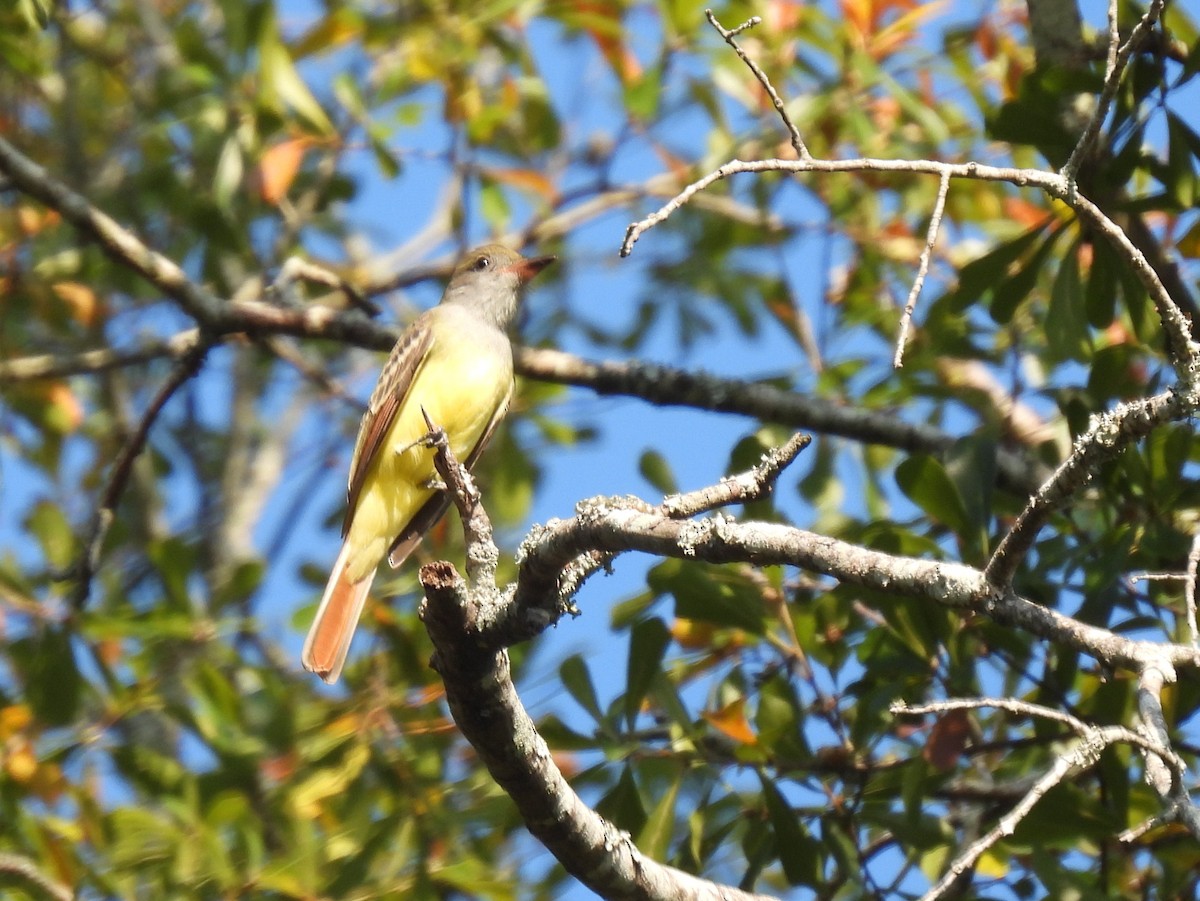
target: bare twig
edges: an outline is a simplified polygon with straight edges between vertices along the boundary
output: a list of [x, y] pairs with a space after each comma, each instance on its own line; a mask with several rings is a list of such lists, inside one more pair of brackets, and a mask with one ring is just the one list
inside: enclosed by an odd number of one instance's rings
[[693, 182], [660, 209], [629, 226], [620, 253], [627, 257], [641, 234], [664, 221], [696, 195], [718, 181], [741, 173], [788, 172], [797, 174], [813, 172], [902, 172], [1002, 182], [1034, 187], [1067, 204], [1120, 251], [1154, 302], [1167, 337], [1167, 345], [1177, 374], [1189, 383], [1198, 376], [1192, 364], [1200, 352], [1190, 336], [1190, 325], [1153, 268], [1121, 228], [1098, 207], [1084, 196], [1061, 174], [1035, 169], [990, 166], [974, 162], [952, 163], [930, 160], [897, 160], [861, 158], [841, 160], [802, 159], [798, 160], [768, 159], [746, 161], [733, 159]]
[[1119, 37], [1116, 0], [1110, 0], [1109, 11], [1109, 25], [1110, 41], [1107, 61], [1105, 82], [1094, 111], [1067, 162], [1059, 172], [1068, 183], [1072, 194], [1075, 189], [1075, 180], [1081, 165], [1097, 137], [1118, 90], [1121, 78], [1132, 55], [1148, 35], [1162, 12], [1165, 0], [1151, 0], [1146, 12], [1134, 28], [1125, 44], [1117, 48]]
[[1197, 573], [1200, 566], [1200, 533], [1193, 537], [1192, 545], [1187, 560], [1185, 592], [1186, 617], [1190, 636], [1193, 647], [1200, 649], [1200, 632], [1197, 625]]
[[1167, 805], [1166, 815], [1180, 822], [1200, 841], [1200, 809], [1193, 802], [1183, 778], [1188, 770], [1172, 749], [1168, 724], [1162, 708], [1161, 695], [1165, 684], [1175, 682], [1177, 677], [1174, 662], [1163, 658], [1148, 660], [1140, 672], [1137, 692], [1139, 732], [1158, 747], [1146, 756], [1146, 781]]
[[706, 9], [705, 14], [709, 22], [749, 69], [767, 93], [776, 111], [789, 133], [792, 146], [800, 159], [811, 159], [811, 155], [794, 123], [788, 114], [780, 97], [764, 72], [742, 49], [735, 39], [741, 32], [761, 24], [761, 18], [757, 16], [752, 17], [745, 22], [731, 30], [726, 30], [719, 22], [711, 9]]
[[338, 290], [344, 294], [351, 305], [356, 307], [370, 317], [378, 316], [381, 310], [378, 306], [365, 298], [362, 293], [343, 277], [323, 267], [297, 256], [293, 256], [288, 258], [280, 268], [276, 278], [270, 286], [272, 290], [284, 296], [294, 281], [301, 279]]
[[200, 330], [193, 328], [178, 333], [164, 341], [125, 351], [108, 348], [99, 349], [68, 355], [46, 354], [23, 357], [7, 361], [0, 361], [0, 385], [43, 379], [59, 378], [72, 375], [92, 374], [140, 364], [167, 357], [178, 358], [187, 354], [200, 341]]
[[984, 575], [999, 588], [1008, 585], [1024, 557], [1032, 547], [1038, 533], [1053, 513], [1074, 496], [1079, 489], [1090, 481], [1098, 466], [1116, 456], [1132, 443], [1148, 434], [1159, 425], [1191, 414], [1195, 408], [1175, 392], [1169, 391], [1143, 400], [1120, 405], [1111, 412], [1095, 417], [1087, 433], [1077, 440], [1073, 452], [1031, 498], [1013, 526], [1004, 537], [987, 564]]
[[722, 507], [757, 500], [768, 495], [784, 469], [792, 463], [801, 451], [811, 443], [811, 436], [796, 434], [781, 447], [770, 449], [763, 457], [759, 465], [746, 472], [726, 478], [717, 484], [706, 488], [665, 498], [659, 509], [667, 516], [676, 519], [687, 518]]
[[[1149, 666], [1143, 672], [1142, 685], [1139, 689], [1139, 703], [1143, 710], [1143, 728], [1141, 733], [1119, 726], [1094, 726], [1064, 712], [1012, 698], [953, 699], [921, 705], [894, 704], [890, 710], [897, 715], [940, 713], [952, 710], [994, 708], [1025, 716], [1040, 717], [1065, 724], [1079, 735], [1079, 741], [1069, 752], [1056, 758], [1050, 768], [1012, 809], [1002, 817], [996, 826], [957, 857], [939, 882], [923, 896], [923, 901], [930, 901], [942, 897], [959, 876], [972, 868], [985, 851], [1013, 832], [1016, 826], [1048, 791], [1075, 771], [1089, 767], [1095, 763], [1104, 749], [1119, 742], [1127, 743], [1139, 748], [1145, 755], [1148, 779], [1165, 801], [1172, 802], [1177, 815], [1181, 798], [1173, 796], [1172, 786], [1187, 770], [1186, 764], [1170, 748], [1161, 709], [1146, 716], [1144, 694], [1157, 698], [1155, 688], [1160, 689], [1164, 670], [1161, 666]], [[1127, 833], [1121, 840], [1132, 840]], [[1181, 802], [1189, 803], [1185, 794]]]
[[115, 517], [115, 511], [132, 471], [133, 464], [144, 448], [151, 428], [170, 397], [198, 371], [212, 346], [210, 342], [202, 340], [178, 361], [174, 370], [149, 403], [135, 432], [127, 441], [116, 459], [90, 526], [83, 540], [82, 550], [69, 575], [77, 582], [72, 595], [72, 604], [78, 609], [86, 603], [92, 578], [97, 569], [104, 540]]
[[1051, 766], [1023, 798], [1000, 818], [995, 826], [967, 848], [952, 862], [940, 881], [922, 896], [921, 901], [935, 901], [945, 895], [962, 874], [969, 872], [978, 862], [985, 852], [1006, 836], [1011, 835], [1040, 799], [1074, 772], [1091, 767], [1097, 762], [1101, 753], [1110, 742], [1100, 729], [1079, 740], [1071, 750], [1055, 758]]
[[903, 364], [903, 356], [914, 310], [928, 272], [931, 257], [940, 229], [951, 177], [946, 173], [942, 173], [936, 199], [927, 232], [925, 245], [920, 256], [918, 270], [903, 310], [893, 363], [894, 368], [900, 368]]

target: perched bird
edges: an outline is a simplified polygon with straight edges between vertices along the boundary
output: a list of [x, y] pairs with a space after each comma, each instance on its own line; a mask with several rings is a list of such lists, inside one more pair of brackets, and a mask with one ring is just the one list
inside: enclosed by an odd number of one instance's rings
[[422, 314], [401, 334], [379, 378], [362, 421], [350, 467], [347, 508], [343, 526], [343, 543], [303, 649], [302, 664], [330, 684], [338, 679], [376, 569], [386, 555], [392, 568], [399, 567], [450, 505], [450, 497], [438, 486], [432, 450], [421, 443], [428, 431], [423, 412], [447, 434], [453, 454], [471, 468], [507, 410], [513, 388], [512, 348], [507, 332], [517, 312], [519, 289], [551, 262], [555, 257], [524, 258], [506, 247], [492, 244], [473, 249], [457, 264], [439, 305]]

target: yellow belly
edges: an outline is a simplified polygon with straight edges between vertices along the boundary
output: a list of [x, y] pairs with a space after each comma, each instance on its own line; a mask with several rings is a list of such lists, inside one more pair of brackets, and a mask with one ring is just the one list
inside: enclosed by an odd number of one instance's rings
[[428, 433], [421, 407], [435, 424], [445, 430], [455, 456], [464, 463], [498, 410], [508, 401], [512, 386], [511, 360], [506, 353], [484, 352], [473, 342], [451, 342], [457, 349], [447, 349], [444, 341], [435, 341], [388, 433], [366, 475], [346, 540], [349, 550], [347, 569], [350, 579], [359, 580], [374, 570], [386, 555], [391, 544], [434, 492], [427, 485], [437, 477], [431, 449], [413, 445]]

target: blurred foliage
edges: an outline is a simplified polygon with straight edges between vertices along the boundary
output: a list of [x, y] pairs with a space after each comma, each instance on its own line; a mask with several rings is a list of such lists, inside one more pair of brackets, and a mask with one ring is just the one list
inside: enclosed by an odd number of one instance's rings
[[[318, 370], [358, 391], [379, 361], [330, 342], [278, 345], [230, 342], [170, 402], [121, 502], [87, 606], [71, 607], [69, 572], [111, 465], [170, 366], [160, 359], [100, 372], [2, 384], [0, 602], [0, 852], [20, 854], [86, 898], [556, 898], [567, 888], [449, 721], [414, 607], [415, 566], [377, 588], [404, 600], [371, 606], [342, 691], [326, 691], [293, 659], [335, 545], [339, 482], [360, 410], [311, 374]], [[223, 297], [255, 296], [291, 254], [307, 256], [355, 283], [377, 276], [382, 244], [428, 229], [414, 251], [449, 250], [510, 228], [560, 244], [559, 294], [605, 271], [588, 219], [561, 233], [548, 226], [592, 200], [608, 235], [724, 160], [792, 153], [768, 97], [704, 21], [702, 3], [282, 3], [21, 0], [0, 6], [0, 134]], [[636, 297], [561, 304], [531, 324], [535, 339], [618, 359], [668, 347], [689, 362], [710, 351], [788, 388], [942, 427], [964, 438], [942, 458], [820, 435], [777, 494], [745, 512], [890, 552], [982, 563], [1026, 500], [995, 481], [997, 447], [1055, 465], [1094, 414], [1161, 385], [1166, 359], [1152, 305], [1113, 250], [1032, 188], [956, 180], [903, 370], [890, 368], [891, 350], [938, 186], [928, 175], [865, 173], [724, 181], [641, 240]], [[629, 636], [629, 669], [572, 655], [551, 676], [571, 700], [541, 725], [577, 789], [654, 857], [719, 880], [772, 892], [804, 885], [824, 898], [897, 897], [920, 891], [1057, 755], [1062, 731], [992, 711], [922, 723], [892, 717], [892, 702], [999, 693], [1065, 709], [1100, 724], [1128, 722], [1135, 686], [1075, 651], [919, 602], [831, 584], [802, 572], [668, 560], [652, 565], [643, 591], [612, 607], [612, 628]], [[1101, 85], [1103, 56], [1070, 73], [1036, 66], [1019, 4], [988, 4], [968, 17], [904, 0], [767, 1], [718, 8], [727, 28], [755, 13], [764, 21], [739, 40], [774, 82], [813, 153], [1061, 166], [1081, 127], [1066, 112]], [[1196, 525], [1198, 448], [1189, 424], [1162, 429], [1100, 472], [1086, 497], [1046, 528], [1018, 584], [1026, 596], [1095, 624], [1160, 639], [1186, 640], [1178, 583], [1129, 581], [1132, 572], [1181, 572]], [[1194, 893], [1200, 848], [1169, 826], [1122, 846], [1114, 836], [1158, 812], [1137, 756], [1124, 747], [1055, 792], [980, 862], [974, 877], [1003, 897], [1170, 898]], [[0, 359], [139, 346], [191, 326], [186, 316], [35, 202], [0, 185]], [[1123, 222], [1146, 221], [1197, 288], [1200, 41], [1184, 4], [1171, 4], [1166, 23], [1178, 52], [1137, 55], [1080, 186]], [[526, 518], [549, 452], [604, 434], [604, 422], [551, 386], [528, 385], [481, 471], [490, 511], [502, 525]], [[1200, 683], [1188, 672], [1168, 693], [1168, 717], [1191, 764]], [[657, 433], [639, 463], [649, 494], [677, 490], [670, 452], [682, 436]], [[387, 183], [397, 220], [385, 236], [354, 220], [355, 205]], [[787, 432], [753, 424], [730, 454], [729, 471], [743, 470]], [[420, 556], [462, 556], [453, 520], [433, 532]], [[440, 185], [428, 209], [406, 201], [434, 172]], [[762, 360], [762, 336], [781, 338], [791, 357]], [[308, 517], [329, 526], [315, 543], [292, 526]], [[586, 77], [582, 97], [558, 90]]]

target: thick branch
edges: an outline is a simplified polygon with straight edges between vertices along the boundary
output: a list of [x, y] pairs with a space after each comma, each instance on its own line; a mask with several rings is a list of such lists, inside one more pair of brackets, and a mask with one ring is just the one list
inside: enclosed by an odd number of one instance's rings
[[704, 880], [644, 857], [626, 834], [588, 808], [558, 770], [548, 747], [522, 705], [512, 682], [507, 652], [486, 649], [471, 639], [469, 625], [476, 617], [475, 602], [451, 564], [440, 562], [423, 566], [419, 575], [427, 596], [421, 612], [436, 649], [434, 665], [445, 684], [448, 704], [456, 722], [494, 778], [516, 804], [530, 832], [544, 844], [573, 876], [602, 897], [616, 899], [690, 899], [697, 901], [765, 901], [766, 897]]
[[1137, 641], [1080, 621], [1010, 592], [1000, 595], [979, 570], [962, 565], [887, 554], [786, 525], [756, 522], [737, 523], [719, 514], [701, 521], [671, 519], [661, 513], [630, 508], [624, 501], [606, 508], [594, 500], [581, 515], [536, 529], [525, 542], [514, 602], [531, 619], [537, 618], [530, 611], [550, 612], [562, 609], [564, 601], [558, 577], [564, 566], [591, 550], [611, 554], [634, 550], [658, 556], [702, 560], [715, 563], [746, 562], [758, 565], [792, 565], [869, 589], [924, 599], [950, 608], [985, 613], [999, 623], [1015, 626], [1031, 634], [1090, 655], [1112, 667], [1123, 666], [1139, 671], [1151, 661], [1168, 661], [1175, 665], [1200, 666], [1200, 653], [1189, 646]]

